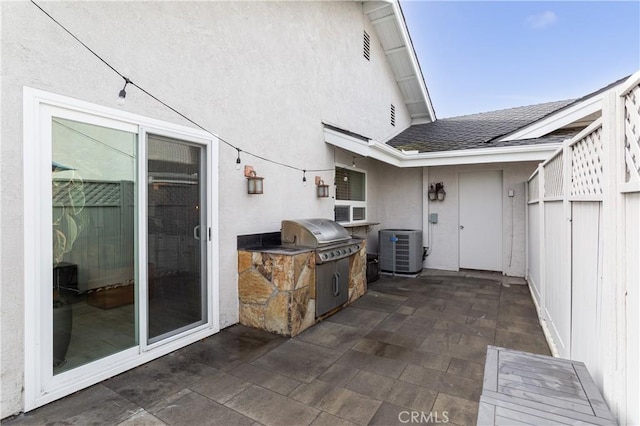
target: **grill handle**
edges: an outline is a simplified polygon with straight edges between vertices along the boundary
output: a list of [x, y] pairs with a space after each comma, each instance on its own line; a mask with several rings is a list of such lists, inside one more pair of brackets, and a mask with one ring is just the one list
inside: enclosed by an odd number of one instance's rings
[[334, 298], [340, 295], [340, 289], [339, 284], [340, 274], [336, 271], [332, 276], [333, 294]]

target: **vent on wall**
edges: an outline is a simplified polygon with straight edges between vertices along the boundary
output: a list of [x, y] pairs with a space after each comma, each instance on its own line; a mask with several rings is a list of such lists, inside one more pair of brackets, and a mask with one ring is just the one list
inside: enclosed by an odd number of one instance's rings
[[365, 31], [364, 30], [363, 43], [363, 51], [364, 57], [365, 59], [370, 60], [370, 38], [369, 34]]
[[392, 104], [391, 103], [390, 110], [390, 122], [392, 126], [395, 126], [395, 106]]
[[334, 219], [337, 222], [349, 222], [351, 221], [350, 212], [350, 206], [335, 206], [334, 211], [335, 212]]

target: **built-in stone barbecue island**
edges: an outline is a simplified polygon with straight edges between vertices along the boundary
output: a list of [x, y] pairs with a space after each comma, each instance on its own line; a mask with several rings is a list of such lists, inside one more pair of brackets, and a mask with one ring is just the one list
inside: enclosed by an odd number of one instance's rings
[[327, 219], [306, 219], [291, 221], [283, 221], [281, 232], [238, 237], [238, 263], [239, 317], [241, 324], [286, 336], [294, 336], [334, 313], [363, 295], [366, 290], [366, 249], [364, 240], [352, 237], [340, 224]]

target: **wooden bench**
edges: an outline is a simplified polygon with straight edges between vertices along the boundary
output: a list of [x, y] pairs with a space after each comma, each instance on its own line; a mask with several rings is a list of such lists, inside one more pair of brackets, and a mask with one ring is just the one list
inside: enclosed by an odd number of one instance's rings
[[477, 425], [555, 425], [562, 424], [617, 425], [616, 421], [586, 368], [583, 362], [574, 361], [528, 353], [492, 346], [488, 346], [484, 374], [483, 390], [480, 401]]

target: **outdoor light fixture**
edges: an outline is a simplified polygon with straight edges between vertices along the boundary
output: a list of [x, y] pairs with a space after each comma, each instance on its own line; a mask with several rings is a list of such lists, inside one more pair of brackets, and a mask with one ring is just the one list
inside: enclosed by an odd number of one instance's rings
[[237, 153], [236, 166], [236, 170], [240, 170], [241, 165], [241, 161], [240, 154], [241, 150], [239, 148], [235, 148], [237, 149]]
[[322, 180], [320, 176], [316, 176], [315, 179], [315, 183], [317, 187], [317, 197], [320, 198], [325, 198], [329, 197], [329, 185], [325, 184], [323, 180]]
[[125, 102], [126, 96], [126, 90], [125, 90], [128, 84], [132, 83], [131, 82], [128, 78], [125, 78], [125, 83], [123, 88], [122, 89], [119, 93], [118, 98], [118, 105], [123, 106]]
[[442, 182], [440, 182], [435, 184], [435, 187], [438, 201], [442, 201], [445, 199], [446, 193]]
[[430, 201], [436, 201], [434, 200], [442, 201], [445, 199], [446, 195], [446, 191], [444, 190], [444, 186], [442, 182], [439, 182], [434, 184], [430, 184], [430, 186], [428, 192], [428, 197]]
[[247, 189], [248, 194], [263, 194], [263, 178], [257, 176], [255, 171], [252, 166], [245, 165], [244, 170], [244, 174], [247, 179], [248, 184]]

